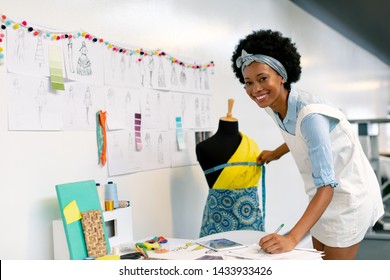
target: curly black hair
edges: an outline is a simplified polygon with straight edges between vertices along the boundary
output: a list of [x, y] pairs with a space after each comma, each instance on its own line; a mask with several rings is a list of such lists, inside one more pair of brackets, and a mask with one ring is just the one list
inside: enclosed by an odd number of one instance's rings
[[231, 60], [233, 70], [240, 83], [244, 84], [244, 79], [240, 68], [236, 67], [236, 61], [239, 56], [240, 58], [243, 48], [247, 53], [254, 54], [261, 54], [270, 56], [276, 59], [285, 67], [288, 76], [288, 80], [283, 86], [290, 91], [291, 83], [297, 82], [300, 78], [301, 71], [300, 60], [300, 56], [295, 45], [290, 38], [284, 37], [279, 31], [265, 30], [258, 30], [260, 31], [255, 31], [240, 40], [233, 53]]

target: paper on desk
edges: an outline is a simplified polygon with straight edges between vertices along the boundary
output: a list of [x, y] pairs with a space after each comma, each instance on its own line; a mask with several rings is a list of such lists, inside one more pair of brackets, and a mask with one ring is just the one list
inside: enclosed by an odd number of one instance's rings
[[149, 256], [153, 258], [157, 258], [171, 260], [193, 260], [201, 257], [207, 254], [206, 252], [210, 250], [209, 249], [202, 247], [204, 248], [199, 248], [199, 244], [195, 244], [197, 243], [190, 241], [177, 243], [169, 241], [168, 240], [169, 248], [169, 252], [165, 253], [157, 253], [153, 251], [149, 251]]
[[177, 243], [170, 243], [169, 253], [157, 253], [153, 251], [149, 251], [149, 257], [154, 258], [172, 260], [184, 260], [207, 259], [213, 259], [221, 257], [224, 259], [263, 260], [320, 260], [323, 253], [312, 249], [298, 248], [286, 253], [274, 254], [269, 254], [261, 251], [258, 244], [252, 244], [245, 248], [230, 250], [231, 251], [214, 252], [206, 248], [199, 249], [199, 245], [197, 243], [189, 241]]
[[256, 243], [246, 248], [227, 252], [224, 255], [226, 259], [231, 258], [244, 259], [267, 260], [305, 260], [320, 259], [323, 254], [322, 252], [317, 251], [313, 249], [306, 250], [301, 248], [295, 249], [289, 252], [277, 254], [269, 254], [259, 249], [259, 247]]

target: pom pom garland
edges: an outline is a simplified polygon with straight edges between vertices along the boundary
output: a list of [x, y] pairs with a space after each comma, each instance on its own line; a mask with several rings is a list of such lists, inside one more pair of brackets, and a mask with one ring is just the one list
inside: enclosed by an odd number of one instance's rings
[[[211, 68], [215, 66], [213, 62], [203, 65], [196, 65], [182, 61], [178, 60], [178, 59], [167, 54], [166, 52], [158, 50], [153, 50], [145, 51], [143, 48], [134, 50], [125, 48], [119, 46], [115, 46], [109, 42], [85, 32], [65, 32], [57, 33], [28, 26], [28, 24], [25, 20], [19, 23], [15, 22], [10, 19], [8, 19], [6, 15], [1, 15], [1, 30], [5, 30], [8, 26], [12, 26], [15, 30], [21, 28], [26, 28], [29, 33], [36, 37], [38, 36], [42, 36], [42, 38], [51, 40], [56, 41], [67, 39], [77, 38], [82, 37], [95, 43], [104, 43], [105, 46], [115, 52], [118, 52], [124, 55], [133, 55], [135, 54], [141, 56], [138, 60], [140, 62], [143, 56], [161, 56], [166, 57], [173, 63], [179, 64], [180, 66], [195, 69], [202, 69]], [[1, 53], [0, 59], [4, 59], [4, 54]], [[2, 43], [1, 39], [0, 43]]]

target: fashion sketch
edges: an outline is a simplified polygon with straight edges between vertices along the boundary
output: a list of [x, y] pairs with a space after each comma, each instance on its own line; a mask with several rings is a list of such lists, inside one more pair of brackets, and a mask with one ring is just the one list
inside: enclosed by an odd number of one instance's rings
[[209, 73], [208, 69], [203, 69], [204, 77], [204, 88], [207, 90], [211, 89], [210, 88], [209, 81], [208, 71]]
[[149, 156], [148, 157], [148, 159], [150, 155], [151, 157], [152, 147], [152, 143], [151, 143], [152, 141], [150, 132], [146, 132], [145, 134], [144, 141], [145, 145], [144, 146], [144, 150], [143, 150], [145, 155]]
[[201, 110], [200, 105], [199, 98], [197, 97], [196, 96], [195, 103], [195, 123], [196, 127], [201, 127], [201, 115], [200, 108]]
[[68, 53], [69, 69], [71, 73], [75, 73], [73, 57], [73, 40], [72, 38], [68, 38], [68, 45], [67, 43]]
[[195, 67], [193, 70], [193, 74], [194, 84], [195, 89], [201, 88], [200, 87], [200, 83], [199, 81], [200, 77], [199, 68]]
[[108, 102], [106, 110], [109, 111], [111, 109], [115, 108], [115, 92], [113, 88], [109, 88], [108, 91], [107, 96]]
[[144, 115], [142, 115], [146, 118], [150, 118], [152, 114], [151, 111], [152, 111], [150, 98], [151, 98], [149, 93], [147, 93], [145, 98], [146, 98], [145, 102], [145, 106]]
[[18, 61], [20, 62], [24, 61], [24, 57], [25, 41], [25, 32], [24, 28], [19, 28], [18, 31], [16, 40], [16, 44], [15, 55]]
[[139, 58], [138, 61], [139, 73], [141, 81], [141, 85], [144, 86], [144, 82], [146, 71], [144, 61], [142, 58]]
[[116, 66], [116, 53], [113, 51], [111, 51], [110, 57], [110, 61], [111, 67], [110, 66], [112, 76], [111, 76], [113, 80], [115, 80]]
[[125, 116], [124, 114], [125, 120], [124, 119], [126, 126], [130, 126], [131, 125], [131, 121], [132, 103], [132, 97], [130, 91], [127, 91], [125, 97]]
[[153, 56], [149, 56], [148, 66], [149, 74], [149, 86], [152, 87], [153, 87], [153, 78], [154, 64], [154, 60]]
[[183, 66], [180, 73], [180, 82], [183, 87], [186, 87], [187, 81], [187, 79], [185, 69]]
[[184, 118], [186, 110], [186, 99], [184, 93], [183, 95], [182, 93], [180, 106], [181, 110], [181, 116], [184, 123]]
[[68, 96], [68, 103], [69, 113], [70, 119], [69, 124], [73, 124], [74, 122], [74, 118], [77, 112], [76, 107], [77, 109], [76, 105], [74, 93], [74, 89], [73, 86], [71, 86], [69, 87]]
[[160, 133], [158, 138], [157, 155], [157, 160], [159, 164], [164, 164], [164, 143], [162, 134]]
[[12, 83], [13, 87], [13, 91], [15, 96], [20, 96], [21, 92], [19, 79], [17, 78], [15, 78]]
[[174, 62], [171, 62], [171, 72], [170, 81], [171, 85], [176, 86], [178, 85], [178, 79], [176, 71], [176, 67]]
[[91, 63], [87, 55], [88, 51], [88, 50], [84, 41], [82, 42], [82, 46], [79, 51], [81, 55], [80, 56], [78, 60], [77, 70], [77, 74], [81, 75], [82, 76], [88, 76], [92, 75]]
[[38, 107], [38, 117], [40, 126], [42, 127], [42, 115], [45, 107], [47, 103], [47, 92], [45, 86], [44, 81], [41, 81], [41, 82], [38, 89], [37, 88], [37, 93], [35, 99], [37, 103]]
[[121, 77], [122, 83], [125, 79], [126, 65], [125, 59], [127, 57], [123, 54], [120, 54], [121, 56], [120, 63]]
[[159, 60], [158, 75], [158, 87], [166, 87], [165, 74], [165, 72], [163, 63], [163, 59], [160, 55], [158, 59]]
[[89, 86], [87, 88], [84, 97], [84, 103], [86, 111], [86, 122], [89, 126], [90, 123], [89, 120], [89, 116], [90, 110], [92, 106], [92, 97]]
[[37, 44], [35, 54], [35, 63], [38, 64], [39, 68], [45, 63], [44, 51], [42, 41], [42, 36], [38, 36], [37, 39]]

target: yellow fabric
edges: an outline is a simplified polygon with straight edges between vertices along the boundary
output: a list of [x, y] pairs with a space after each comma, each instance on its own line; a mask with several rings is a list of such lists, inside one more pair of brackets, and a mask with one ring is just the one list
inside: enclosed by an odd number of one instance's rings
[[[261, 175], [261, 166], [229, 166], [224, 168], [214, 185], [212, 189], [227, 189], [231, 190], [241, 188], [247, 188], [257, 186], [259, 179]], [[256, 162], [257, 158], [260, 153], [260, 150], [256, 142], [244, 134], [240, 133], [242, 137], [241, 143], [233, 155], [228, 162]]]

